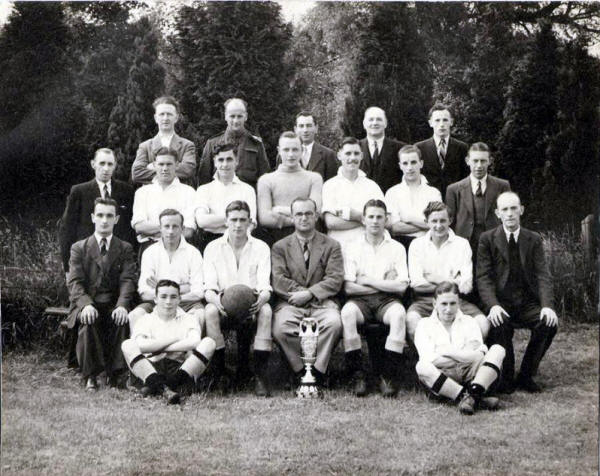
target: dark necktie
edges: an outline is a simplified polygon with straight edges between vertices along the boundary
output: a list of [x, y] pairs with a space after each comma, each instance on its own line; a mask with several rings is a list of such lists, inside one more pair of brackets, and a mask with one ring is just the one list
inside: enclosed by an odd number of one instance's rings
[[303, 247], [303, 255], [305, 263], [306, 268], [308, 271], [310, 258], [310, 253], [308, 245], [308, 242], [304, 242]]
[[445, 164], [445, 154], [446, 156], [445, 147], [445, 140], [446, 139], [442, 138], [439, 143], [438, 154], [439, 158], [440, 168], [443, 169]]
[[[477, 197], [481, 197], [483, 195], [482, 190], [482, 186], [481, 181], [478, 181], [478, 183], [476, 191], [476, 195]], [[512, 234], [511, 235], [512, 237]]]
[[378, 164], [379, 158], [379, 151], [377, 141], [375, 141], [374, 144], [374, 149], [373, 153], [372, 158], [373, 167], [376, 168]]
[[111, 198], [109, 191], [108, 186], [109, 185], [105, 184], [103, 190], [104, 194], [104, 198], [107, 199], [107, 198]]
[[103, 237], [101, 240], [100, 247], [100, 253], [102, 257], [106, 256], [107, 252], [107, 239]]
[[511, 256], [518, 256], [518, 250], [516, 241], [514, 237], [514, 233], [510, 233], [509, 242], [509, 251]]

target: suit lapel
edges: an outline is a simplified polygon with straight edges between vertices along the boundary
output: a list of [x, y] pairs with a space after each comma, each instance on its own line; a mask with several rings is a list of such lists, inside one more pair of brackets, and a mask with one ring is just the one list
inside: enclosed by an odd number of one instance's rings
[[97, 264], [100, 269], [102, 269], [102, 259], [100, 253], [99, 247], [96, 239], [94, 235], [93, 235], [88, 238], [86, 243], [87, 253], [91, 260]]
[[363, 160], [361, 161], [360, 168], [366, 173], [368, 177], [371, 177], [372, 160], [369, 149], [368, 143], [368, 139], [366, 138], [360, 141], [361, 145], [361, 149], [363, 156]]
[[461, 184], [460, 191], [460, 202], [461, 206], [465, 206], [469, 216], [474, 216], [474, 206], [472, 192], [471, 187], [470, 180], [467, 176], [467, 179]]
[[307, 282], [311, 282], [310, 281], [315, 271], [316, 267], [319, 262], [324, 250], [323, 242], [323, 238], [320, 234], [316, 234], [313, 240], [311, 249], [310, 254], [309, 266], [307, 278]]
[[113, 237], [108, 251], [107, 266], [106, 272], [108, 273], [108, 270], [111, 269], [114, 262], [118, 257], [120, 253], [121, 249], [121, 244], [117, 238], [116, 238], [113, 233]]
[[151, 155], [152, 153], [151, 161], [154, 161], [156, 157], [158, 150], [162, 147], [162, 143], [160, 138], [158, 134], [152, 139], [151, 146]]
[[493, 200], [490, 200], [491, 197], [497, 197], [498, 184], [494, 178], [488, 174], [487, 181], [487, 185], [485, 194], [484, 199], [485, 197], [485, 214], [486, 220], [490, 209], [490, 207], [494, 205]]
[[521, 231], [520, 231], [518, 240], [520, 260], [524, 274], [527, 269], [526, 264], [526, 258], [528, 254], [528, 249], [530, 244], [529, 241], [529, 235], [525, 232], [521, 226]]
[[311, 156], [307, 165], [307, 170], [314, 171], [315, 171], [322, 157], [321, 154], [321, 150], [319, 146], [320, 145], [315, 142], [314, 142], [312, 147]]
[[429, 150], [429, 152], [430, 156], [434, 158], [431, 165], [434, 167], [437, 173], [441, 173], [441, 168], [440, 166], [438, 153], [434, 138], [432, 138], [434, 137], [430, 138], [426, 146]]
[[289, 256], [291, 257], [292, 261], [295, 265], [296, 269], [299, 270], [300, 274], [306, 283], [307, 272], [302, 251], [297, 237], [293, 234], [291, 235], [287, 245], [288, 249]]
[[494, 240], [503, 258], [508, 265], [509, 262], [508, 245], [504, 231], [502, 226], [499, 226], [496, 230], [494, 234]]

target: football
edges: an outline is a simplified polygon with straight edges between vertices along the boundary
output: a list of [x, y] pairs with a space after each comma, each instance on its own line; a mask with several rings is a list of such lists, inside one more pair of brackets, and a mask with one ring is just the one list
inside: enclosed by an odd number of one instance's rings
[[248, 317], [248, 311], [251, 306], [256, 300], [256, 295], [250, 287], [242, 284], [236, 284], [225, 289], [221, 297], [221, 302], [229, 318], [233, 321], [238, 323], [244, 320]]

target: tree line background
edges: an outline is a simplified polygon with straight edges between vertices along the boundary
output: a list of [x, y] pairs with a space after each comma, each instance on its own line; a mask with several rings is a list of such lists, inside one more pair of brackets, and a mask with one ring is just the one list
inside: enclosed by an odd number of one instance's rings
[[207, 138], [224, 130], [223, 101], [235, 95], [249, 102], [249, 129], [263, 137], [270, 160], [275, 160], [278, 133], [292, 128], [295, 114], [302, 109], [312, 109], [320, 125], [319, 141], [333, 148], [344, 134], [363, 137], [362, 116], [366, 106], [378, 105], [388, 112], [388, 135], [411, 144], [430, 136], [427, 109], [437, 100], [450, 104], [455, 112], [455, 136], [468, 142], [485, 141], [493, 150], [495, 174], [508, 179], [527, 205], [526, 224], [544, 231], [572, 226], [597, 209], [600, 132], [600, 61], [587, 51], [600, 37], [600, 6], [593, 2], [464, 3], [330, 2], [316, 4], [295, 27], [284, 21], [278, 4], [261, 2], [207, 2], [147, 6], [134, 2], [80, 2], [66, 3], [18, 2], [0, 33], [0, 213], [6, 217], [26, 214], [46, 218], [59, 217], [71, 185], [90, 178], [89, 160], [97, 147], [113, 147], [119, 158], [118, 177], [127, 181], [138, 143], [156, 133], [151, 100], [167, 92], [180, 100], [182, 113], [177, 133], [194, 141], [200, 152]]

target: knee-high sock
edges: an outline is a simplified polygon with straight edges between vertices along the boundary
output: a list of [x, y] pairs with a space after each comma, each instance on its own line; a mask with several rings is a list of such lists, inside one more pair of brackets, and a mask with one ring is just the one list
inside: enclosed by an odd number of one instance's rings
[[180, 368], [195, 379], [203, 373], [208, 365], [209, 362], [215, 352], [215, 341], [209, 337], [204, 337], [198, 345], [187, 358]]
[[505, 353], [504, 349], [498, 345], [493, 345], [487, 353], [472, 382], [472, 385], [477, 385], [484, 389], [482, 393], [486, 391], [499, 376], [500, 374]]
[[464, 387], [455, 381], [445, 375], [430, 362], [419, 361], [416, 366], [416, 370], [419, 378], [434, 394], [455, 400], [463, 393]]

